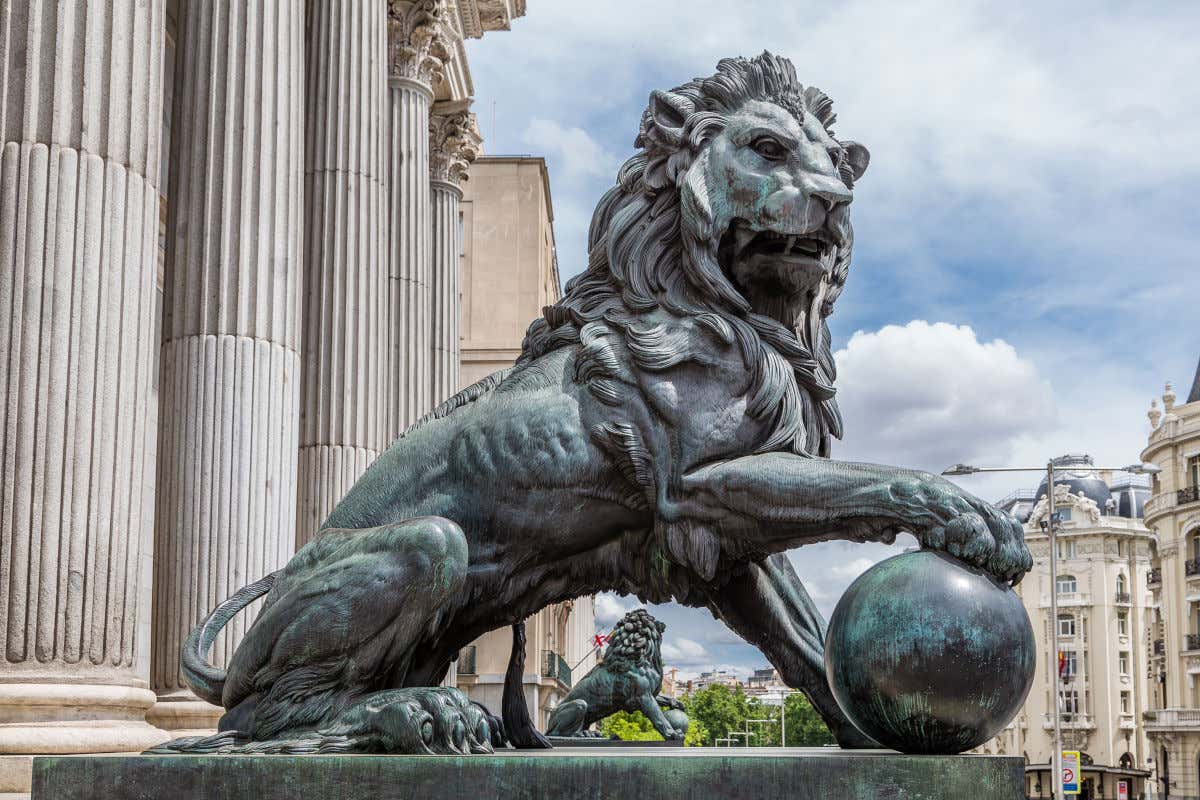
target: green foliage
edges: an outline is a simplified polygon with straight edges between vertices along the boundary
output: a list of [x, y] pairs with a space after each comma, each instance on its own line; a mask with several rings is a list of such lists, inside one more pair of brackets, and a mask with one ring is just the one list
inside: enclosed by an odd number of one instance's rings
[[[780, 707], [762, 703], [758, 698], [747, 697], [740, 688], [734, 689], [721, 685], [714, 685], [680, 698], [692, 722], [685, 743], [694, 746], [713, 746], [716, 739], [729, 737], [729, 732], [750, 730], [754, 734], [750, 739], [751, 746], [780, 746]], [[787, 743], [789, 747], [835, 744], [834, 738], [805, 695], [797, 693], [787, 697], [785, 702]], [[770, 722], [751, 722], [747, 726], [747, 720], [770, 720]], [[743, 739], [738, 737], [739, 746]]]
[[705, 739], [709, 737], [709, 733], [707, 727], [699, 720], [691, 719], [689, 722], [688, 730], [685, 736], [684, 743], [684, 747], [704, 747]]
[[660, 741], [664, 738], [656, 731], [648, 718], [639, 711], [629, 712], [619, 711], [602, 720], [600, 724], [600, 730], [606, 736], [615, 736], [624, 741]]
[[744, 721], [750, 715], [746, 696], [740, 687], [735, 690], [723, 685], [713, 685], [701, 690], [684, 696], [681, 700], [693, 725], [698, 722], [703, 728], [703, 737], [699, 746], [713, 746], [715, 739], [727, 737], [731, 730], [744, 730]]

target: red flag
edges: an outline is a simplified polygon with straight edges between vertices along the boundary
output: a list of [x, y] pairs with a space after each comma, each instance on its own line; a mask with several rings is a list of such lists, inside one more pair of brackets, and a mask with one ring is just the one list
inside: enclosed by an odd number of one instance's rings
[[607, 636], [603, 634], [596, 634], [593, 639], [594, 643], [594, 646], [598, 648], [603, 646], [607, 640]]
[[1058, 673], [1060, 678], [1064, 676], [1066, 671], [1067, 663], [1066, 657], [1064, 651], [1058, 651]]

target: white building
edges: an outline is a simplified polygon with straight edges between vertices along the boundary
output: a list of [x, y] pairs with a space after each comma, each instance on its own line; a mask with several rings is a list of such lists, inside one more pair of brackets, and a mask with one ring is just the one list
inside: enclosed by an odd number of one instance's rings
[[1169, 382], [1162, 397], [1162, 410], [1154, 400], [1149, 414], [1152, 430], [1141, 458], [1162, 468], [1153, 483], [1153, 494], [1145, 505], [1145, 522], [1156, 534], [1157, 545], [1148, 579], [1154, 610], [1151, 634], [1153, 688], [1144, 718], [1154, 761], [1156, 786], [1163, 798], [1200, 798], [1200, 366], [1185, 403], [1176, 405], [1177, 396]]
[[[1141, 797], [1149, 775], [1146, 769], [1150, 749], [1141, 716], [1152, 695], [1149, 656], [1153, 602], [1145, 583], [1150, 570], [1153, 537], [1140, 518], [1149, 492], [1149, 481], [1141, 476], [1115, 476], [1095, 471], [1090, 456], [1070, 455], [1056, 459], [1055, 500], [1061, 522], [1057, 530], [1058, 576], [1054, 586], [1049, 579], [1049, 542], [1043, 526], [1047, 516], [1046, 480], [1033, 492], [1016, 492], [997, 504], [1025, 521], [1025, 536], [1036, 565], [1017, 588], [1033, 626], [1038, 652], [1033, 685], [1023, 708], [1004, 732], [979, 750], [983, 752], [1025, 756], [1028, 797], [1047, 798], [1051, 795], [1050, 762], [1053, 746], [1054, 671], [1062, 675], [1059, 701], [1064, 749], [1082, 751], [1082, 783], [1091, 798], [1116, 797], [1118, 781], [1125, 781], [1131, 798]], [[1050, 594], [1057, 593], [1058, 618], [1050, 618]]]

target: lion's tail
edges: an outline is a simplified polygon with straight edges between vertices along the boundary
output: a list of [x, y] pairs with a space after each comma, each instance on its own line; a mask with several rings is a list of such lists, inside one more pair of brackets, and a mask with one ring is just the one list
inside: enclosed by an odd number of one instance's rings
[[216, 637], [232, 617], [251, 603], [270, 591], [274, 584], [278, 572], [269, 574], [257, 581], [242, 588], [210, 612], [206, 618], [189, 633], [182, 647], [181, 656], [181, 669], [185, 681], [197, 696], [212, 704], [221, 705], [226, 673], [208, 662], [207, 655]]

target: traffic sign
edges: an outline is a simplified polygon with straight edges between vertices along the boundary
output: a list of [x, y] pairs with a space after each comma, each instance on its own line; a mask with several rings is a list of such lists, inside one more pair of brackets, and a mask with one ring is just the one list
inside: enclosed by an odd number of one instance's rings
[[1080, 794], [1080, 766], [1080, 751], [1063, 751], [1061, 758], [1062, 771], [1061, 776], [1062, 793], [1065, 795], [1070, 794]]
[[1123, 780], [1117, 782], [1117, 800], [1129, 800], [1128, 782]]

